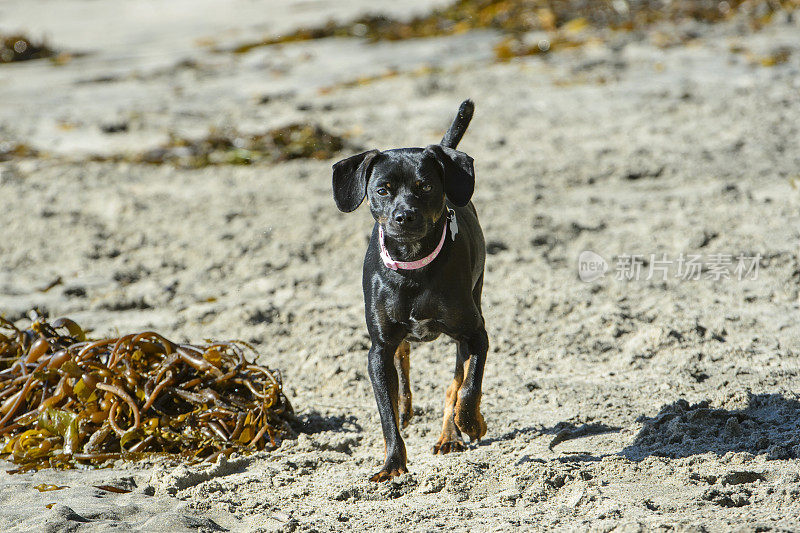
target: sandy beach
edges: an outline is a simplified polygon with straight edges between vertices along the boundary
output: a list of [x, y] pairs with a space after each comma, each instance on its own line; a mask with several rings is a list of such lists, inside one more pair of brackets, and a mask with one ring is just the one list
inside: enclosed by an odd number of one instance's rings
[[[213, 464], [187, 465], [161, 458], [115, 463], [108, 468], [8, 474], [14, 464], [0, 463], [0, 529], [7, 531], [506, 531], [519, 530], [668, 531], [799, 531], [800, 517], [800, 16], [777, 15], [757, 32], [738, 22], [668, 26], [645, 32], [606, 33], [582, 46], [498, 62], [495, 50], [504, 37], [492, 29], [388, 43], [338, 37], [231, 51], [245, 42], [374, 11], [407, 18], [448, 2], [293, 1], [277, 3], [246, 1], [113, 2], [28, 0], [0, 4], [0, 32], [21, 31], [73, 56], [60, 65], [45, 59], [0, 65], [0, 144], [31, 146], [39, 155], [0, 161], [0, 312], [23, 327], [30, 308], [76, 320], [98, 337], [152, 329], [176, 340], [242, 339], [255, 345], [265, 366], [280, 369], [302, 432], [273, 451], [223, 457]], [[483, 305], [490, 342], [481, 404], [489, 432], [461, 454], [432, 455], [455, 355], [451, 340], [411, 346], [414, 419], [404, 432], [410, 472], [384, 484], [367, 480], [382, 465], [383, 441], [366, 365], [369, 340], [364, 323], [360, 268], [373, 221], [367, 209], [341, 214], [331, 198], [331, 164], [358, 151], [435, 144], [466, 97], [475, 100], [475, 117], [459, 148], [475, 159], [477, 208], [488, 246]], [[250, 135], [296, 123], [315, 125], [342, 138], [345, 146], [332, 158], [201, 166], [141, 163], [134, 158], [179, 136], [189, 138], [232, 129]], [[594, 280], [578, 265], [585, 251], [608, 271]], [[699, 280], [686, 273], [688, 258], [700, 265]], [[40, 493], [41, 483], [64, 488]]]

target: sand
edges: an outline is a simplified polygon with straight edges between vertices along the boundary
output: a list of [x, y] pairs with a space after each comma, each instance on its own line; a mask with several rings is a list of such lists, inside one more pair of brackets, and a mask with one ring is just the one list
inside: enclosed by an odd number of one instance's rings
[[[734, 24], [680, 27], [689, 42], [665, 47], [651, 34], [622, 35], [584, 48], [498, 64], [491, 48], [501, 37], [488, 31], [421, 41], [374, 44], [337, 39], [253, 50], [241, 56], [209, 50], [328, 18], [363, 13], [368, 5], [404, 16], [424, 9], [423, 3], [293, 2], [267, 11], [265, 2], [236, 2], [229, 10], [187, 0], [164, 12], [147, 3], [29, 0], [0, 6], [0, 28], [48, 34], [54, 46], [90, 53], [60, 67], [41, 61], [0, 66], [0, 137], [48, 151], [49, 157], [0, 162], [0, 312], [22, 324], [32, 306], [80, 322], [101, 336], [153, 328], [175, 340], [244, 339], [257, 345], [264, 365], [280, 368], [305, 433], [276, 450], [193, 467], [158, 459], [87, 471], [46, 471], [12, 475], [0, 468], [0, 529], [7, 531], [140, 530], [144, 531], [561, 530], [800, 531], [800, 298], [800, 151], [800, 23], [781, 16], [756, 33]], [[273, 165], [207, 167], [199, 170], [87, 161], [90, 153], [110, 154], [156, 146], [172, 132], [201, 135], [213, 126], [256, 132], [297, 121], [314, 122], [349, 139], [348, 155], [359, 149], [422, 146], [436, 142], [465, 97], [476, 101], [475, 118], [460, 148], [475, 158], [477, 184], [474, 199], [489, 246], [483, 306], [491, 344], [483, 389], [488, 435], [462, 454], [432, 456], [456, 348], [447, 339], [412, 347], [411, 371], [415, 416], [405, 435], [410, 473], [380, 485], [367, 480], [381, 465], [383, 443], [365, 364], [369, 341], [364, 324], [359, 272], [372, 221], [366, 208], [347, 215], [337, 212], [330, 191], [330, 161], [302, 160]], [[610, 269], [590, 283], [579, 279], [578, 256], [587, 249], [601, 255]], [[701, 256], [703, 279], [686, 281], [675, 276], [679, 254]], [[619, 257], [638, 254], [646, 261], [638, 279], [622, 279]], [[759, 258], [757, 279], [739, 279], [733, 270], [738, 256]], [[672, 262], [667, 276], [648, 272], [663, 255]], [[714, 264], [728, 266], [729, 279], [706, 279]], [[780, 46], [791, 51], [786, 62], [766, 67]], [[103, 134], [103, 125], [126, 122], [127, 132]], [[44, 493], [33, 488], [43, 482], [65, 488]], [[104, 484], [132, 491], [122, 494], [98, 488]]]

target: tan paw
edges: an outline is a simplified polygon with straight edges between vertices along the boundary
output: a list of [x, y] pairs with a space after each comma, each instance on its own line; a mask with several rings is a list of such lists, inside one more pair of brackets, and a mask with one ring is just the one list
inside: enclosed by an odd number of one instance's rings
[[369, 479], [374, 482], [379, 482], [388, 481], [393, 478], [408, 472], [407, 467], [402, 467], [392, 468], [384, 467]]
[[437, 443], [433, 448], [433, 454], [447, 454], [453, 452], [461, 452], [465, 450], [465, 444], [461, 441], [448, 441], [441, 443]]

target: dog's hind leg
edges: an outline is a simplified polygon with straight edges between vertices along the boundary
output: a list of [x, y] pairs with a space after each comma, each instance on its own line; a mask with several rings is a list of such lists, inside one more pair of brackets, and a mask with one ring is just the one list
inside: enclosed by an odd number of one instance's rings
[[408, 426], [413, 415], [412, 398], [409, 375], [410, 369], [410, 346], [407, 340], [403, 340], [398, 347], [395, 353], [395, 367], [398, 373], [399, 387], [399, 392], [397, 400], [397, 410], [399, 418], [399, 424], [404, 428]]
[[462, 341], [457, 344], [457, 355], [456, 366], [453, 380], [447, 390], [446, 394], [442, 427], [442, 433], [433, 448], [433, 454], [444, 454], [452, 452], [462, 451], [465, 449], [463, 440], [460, 432], [454, 421], [455, 407], [464, 376], [464, 365], [466, 358], [467, 352], [465, 343]]

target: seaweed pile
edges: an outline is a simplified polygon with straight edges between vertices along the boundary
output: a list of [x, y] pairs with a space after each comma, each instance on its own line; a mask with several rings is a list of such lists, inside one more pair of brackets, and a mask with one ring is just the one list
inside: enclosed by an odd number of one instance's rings
[[4, 162], [16, 158], [36, 157], [41, 154], [37, 150], [25, 144], [6, 142], [0, 142], [0, 162]]
[[7, 63], [52, 57], [56, 55], [55, 51], [47, 46], [44, 42], [36, 43], [26, 36], [20, 35], [0, 35], [0, 63]]
[[[510, 40], [519, 41], [524, 33], [534, 31], [560, 31], [565, 25], [588, 26], [596, 29], [627, 30], [640, 30], [660, 22], [676, 22], [691, 20], [708, 23], [720, 22], [737, 15], [742, 16], [753, 27], [764, 25], [777, 11], [791, 11], [800, 7], [800, 0], [637, 0], [457, 0], [451, 4], [408, 20], [400, 20], [382, 15], [366, 15], [347, 22], [330, 21], [321, 26], [301, 29], [294, 32], [241, 45], [234, 49], [234, 53], [243, 53], [260, 46], [333, 37], [360, 37], [372, 41], [391, 41], [457, 34], [477, 29], [492, 29], [503, 33]], [[498, 53], [499, 59], [504, 59], [503, 54], [525, 55], [551, 51], [562, 41], [568, 46], [578, 46], [574, 41], [560, 35], [558, 40], [547, 45], [524, 48], [509, 45], [507, 51]]]
[[71, 319], [61, 318], [50, 323], [39, 317], [24, 331], [0, 317], [0, 435], [4, 439], [0, 455], [20, 465], [19, 471], [49, 467], [60, 468], [99, 464], [120, 458], [135, 459], [146, 453], [175, 453], [188, 460], [212, 460], [219, 455], [239, 451], [273, 449], [284, 439], [295, 436], [289, 424], [293, 417], [293, 409], [283, 393], [280, 373], [247, 361], [245, 351], [254, 349], [242, 341], [212, 342], [201, 346], [175, 343], [152, 331], [92, 341], [86, 339], [85, 331]]
[[182, 168], [200, 168], [213, 165], [248, 165], [256, 163], [273, 163], [302, 158], [327, 159], [332, 157], [345, 146], [345, 140], [341, 137], [331, 133], [316, 125], [298, 123], [270, 130], [261, 134], [249, 135], [231, 130], [212, 130], [203, 138], [190, 138], [174, 135], [162, 146], [139, 153], [122, 155], [94, 156], [94, 161], [124, 161], [136, 163], [157, 164], [169, 163]]

